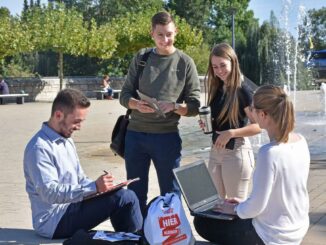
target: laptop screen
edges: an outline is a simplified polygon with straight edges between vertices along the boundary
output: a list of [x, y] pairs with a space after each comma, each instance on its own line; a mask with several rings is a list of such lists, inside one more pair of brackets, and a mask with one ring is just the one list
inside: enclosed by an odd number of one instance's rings
[[218, 198], [218, 194], [212, 180], [204, 161], [198, 161], [193, 163], [186, 165], [176, 169], [174, 169], [174, 173], [177, 180], [181, 189], [183, 195], [190, 209], [193, 209], [210, 202]]

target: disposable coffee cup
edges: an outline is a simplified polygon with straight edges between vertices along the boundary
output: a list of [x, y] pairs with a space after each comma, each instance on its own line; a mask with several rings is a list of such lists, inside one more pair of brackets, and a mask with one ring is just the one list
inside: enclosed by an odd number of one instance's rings
[[199, 115], [200, 119], [204, 125], [204, 126], [203, 130], [205, 134], [209, 134], [213, 132], [212, 127], [211, 112], [210, 107], [206, 106], [204, 106], [199, 108]]

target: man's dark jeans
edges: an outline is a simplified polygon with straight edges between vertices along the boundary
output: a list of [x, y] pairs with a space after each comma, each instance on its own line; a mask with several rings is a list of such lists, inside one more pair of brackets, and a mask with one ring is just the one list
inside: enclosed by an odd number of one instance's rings
[[107, 219], [110, 218], [115, 231], [135, 232], [142, 228], [143, 219], [140, 210], [138, 200], [134, 192], [124, 189], [120, 189], [120, 190], [87, 200], [77, 203], [71, 203], [60, 221], [53, 236], [53, 239], [70, 237], [79, 229], [89, 230], [95, 227]]
[[222, 220], [200, 217], [195, 217], [194, 221], [194, 225], [196, 230], [200, 236], [209, 241], [216, 243], [220, 245], [264, 245], [264, 243], [257, 234], [252, 224], [252, 219], [236, 219], [231, 221], [227, 220]]
[[178, 132], [157, 134], [155, 133], [145, 133], [132, 131], [128, 130], [126, 135], [125, 152], [125, 156], [127, 175], [128, 179], [140, 177], [140, 181], [134, 182], [127, 187], [135, 192], [139, 200], [141, 211], [144, 216], [146, 213], [146, 206], [148, 189], [149, 173], [150, 164], [152, 159], [157, 174], [160, 190], [160, 195], [164, 195], [169, 192], [174, 192], [180, 196], [180, 190], [173, 174], [173, 169], [180, 166], [181, 154], [181, 146], [182, 142]]

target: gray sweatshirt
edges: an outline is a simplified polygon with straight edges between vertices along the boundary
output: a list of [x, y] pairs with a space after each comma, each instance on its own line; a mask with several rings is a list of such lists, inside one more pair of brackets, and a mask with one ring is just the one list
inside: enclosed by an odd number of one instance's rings
[[[198, 109], [200, 105], [200, 85], [196, 67], [193, 61], [188, 55], [177, 49], [173, 54], [165, 56], [152, 52], [147, 61], [139, 82], [139, 91], [158, 100], [181, 103], [186, 103], [188, 108], [187, 116], [194, 116], [198, 114]], [[156, 113], [142, 113], [137, 110], [132, 110], [131, 117], [128, 127], [129, 130], [140, 132], [155, 133], [166, 133], [178, 131], [177, 125], [181, 116], [173, 112], [166, 113], [166, 118], [158, 117]], [[133, 59], [130, 65], [127, 77], [122, 89], [120, 98], [120, 102], [124, 107], [128, 108], [128, 103], [131, 97], [135, 97], [135, 89], [136, 83], [135, 79], [139, 62], [142, 54], [147, 50], [142, 48]]]

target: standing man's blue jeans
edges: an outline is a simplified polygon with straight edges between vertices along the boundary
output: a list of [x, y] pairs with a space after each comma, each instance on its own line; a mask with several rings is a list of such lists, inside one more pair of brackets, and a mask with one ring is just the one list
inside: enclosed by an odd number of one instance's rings
[[149, 171], [151, 161], [152, 159], [157, 174], [160, 190], [160, 195], [164, 195], [169, 192], [174, 192], [180, 195], [180, 190], [173, 174], [173, 169], [180, 166], [182, 142], [178, 132], [166, 133], [145, 133], [132, 131], [128, 130], [126, 134], [125, 151], [125, 158], [127, 174], [128, 179], [140, 177], [140, 181], [137, 181], [129, 185], [128, 188], [134, 191], [138, 197], [142, 214], [145, 215], [148, 189]]
[[134, 232], [140, 230], [142, 227], [143, 219], [139, 207], [139, 203], [136, 196], [131, 190], [121, 189], [120, 190], [87, 200], [80, 202], [70, 204], [67, 210], [61, 219], [53, 235], [53, 239], [70, 237], [79, 229], [89, 230], [95, 227], [107, 219], [110, 218], [110, 219], [115, 231]]

